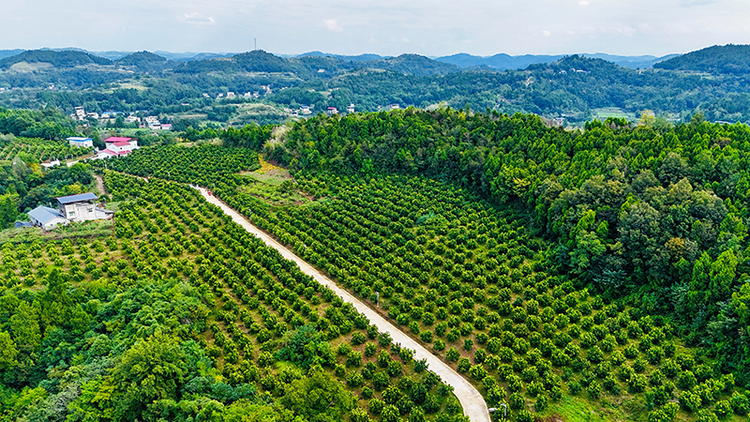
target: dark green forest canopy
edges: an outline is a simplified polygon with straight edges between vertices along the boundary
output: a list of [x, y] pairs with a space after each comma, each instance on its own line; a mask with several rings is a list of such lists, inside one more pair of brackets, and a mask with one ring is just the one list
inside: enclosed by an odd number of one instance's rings
[[672, 316], [684, 326], [689, 341], [705, 344], [711, 354], [720, 357], [725, 368], [740, 374], [748, 374], [747, 337], [733, 335], [739, 330], [746, 334], [750, 320], [746, 310], [750, 276], [750, 252], [747, 233], [750, 155], [750, 127], [743, 125], [710, 124], [696, 117], [690, 123], [662, 129], [646, 126], [626, 127], [623, 121], [591, 122], [583, 132], [547, 128], [537, 116], [524, 115], [474, 114], [447, 109], [434, 112], [407, 111], [328, 118], [320, 117], [296, 123], [287, 136], [285, 147], [270, 150], [270, 155], [300, 171], [331, 171], [343, 174], [394, 173], [421, 175], [452, 182], [471, 189], [503, 207], [521, 207], [538, 234], [550, 240], [559, 270], [574, 280], [649, 311]]

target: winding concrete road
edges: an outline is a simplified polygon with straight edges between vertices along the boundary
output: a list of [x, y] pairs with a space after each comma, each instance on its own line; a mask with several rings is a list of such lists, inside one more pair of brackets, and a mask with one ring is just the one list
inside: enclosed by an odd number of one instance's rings
[[358, 311], [366, 316], [380, 331], [390, 334], [394, 342], [415, 351], [415, 360], [425, 359], [429, 365], [429, 369], [439, 376], [444, 383], [453, 387], [456, 396], [462, 405], [465, 415], [469, 417], [472, 422], [491, 422], [489, 411], [484, 400], [479, 392], [462, 376], [416, 341], [404, 333], [375, 311], [335, 283], [256, 226], [233, 209], [217, 198], [209, 194], [205, 188], [196, 188], [208, 202], [220, 207], [224, 213], [250, 233], [261, 239], [269, 246], [277, 250], [285, 258], [295, 262], [305, 274], [312, 276], [316, 281], [328, 287], [345, 301], [352, 304]]

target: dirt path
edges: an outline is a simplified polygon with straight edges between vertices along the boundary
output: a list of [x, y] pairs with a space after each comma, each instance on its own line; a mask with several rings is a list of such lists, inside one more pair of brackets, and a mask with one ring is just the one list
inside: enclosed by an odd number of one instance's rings
[[96, 185], [101, 195], [105, 195], [106, 193], [106, 189], [103, 178], [101, 175], [96, 174], [95, 177], [94, 175], [96, 181]]
[[224, 213], [231, 217], [233, 221], [239, 224], [250, 233], [261, 239], [269, 246], [277, 250], [284, 258], [295, 262], [305, 274], [310, 275], [320, 283], [328, 287], [345, 301], [352, 304], [358, 311], [366, 316], [380, 331], [389, 333], [395, 343], [399, 343], [404, 347], [415, 350], [414, 358], [418, 360], [425, 359], [429, 365], [429, 369], [439, 376], [443, 382], [453, 387], [454, 391], [462, 406], [465, 414], [469, 417], [472, 422], [491, 422], [488, 409], [484, 400], [478, 391], [464, 378], [439, 358], [431, 353], [416, 341], [401, 331], [382, 316], [328, 278], [264, 232], [255, 226], [234, 210], [215, 197], [208, 195], [206, 189], [197, 188], [207, 201], [220, 207]]

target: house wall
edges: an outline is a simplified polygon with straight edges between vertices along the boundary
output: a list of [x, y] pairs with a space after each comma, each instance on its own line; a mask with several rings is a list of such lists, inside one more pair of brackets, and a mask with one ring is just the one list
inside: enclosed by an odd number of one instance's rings
[[83, 221], [87, 221], [96, 219], [95, 205], [90, 203], [84, 202], [68, 204], [62, 207], [61, 212], [65, 215], [67, 219], [78, 222]]
[[46, 230], [50, 230], [58, 226], [59, 225], [67, 225], [68, 221], [62, 218], [56, 217], [55, 217], [42, 226]]
[[71, 146], [78, 147], [93, 147], [93, 141], [78, 142], [76, 141], [69, 141], [69, 145]]

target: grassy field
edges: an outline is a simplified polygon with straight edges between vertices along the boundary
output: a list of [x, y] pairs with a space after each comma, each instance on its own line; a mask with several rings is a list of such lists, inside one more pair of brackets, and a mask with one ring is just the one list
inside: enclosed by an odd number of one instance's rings
[[617, 118], [624, 118], [629, 121], [633, 121], [637, 120], [635, 113], [627, 112], [621, 109], [616, 107], [607, 107], [603, 108], [592, 109], [595, 118], [601, 120], [605, 120], [610, 117]]
[[240, 190], [267, 203], [274, 206], [284, 206], [303, 205], [312, 201], [311, 197], [305, 194], [298, 188], [297, 183], [290, 174], [288, 170], [277, 167], [265, 161], [261, 160], [261, 168], [255, 171], [242, 173], [246, 179], [246, 184]]

